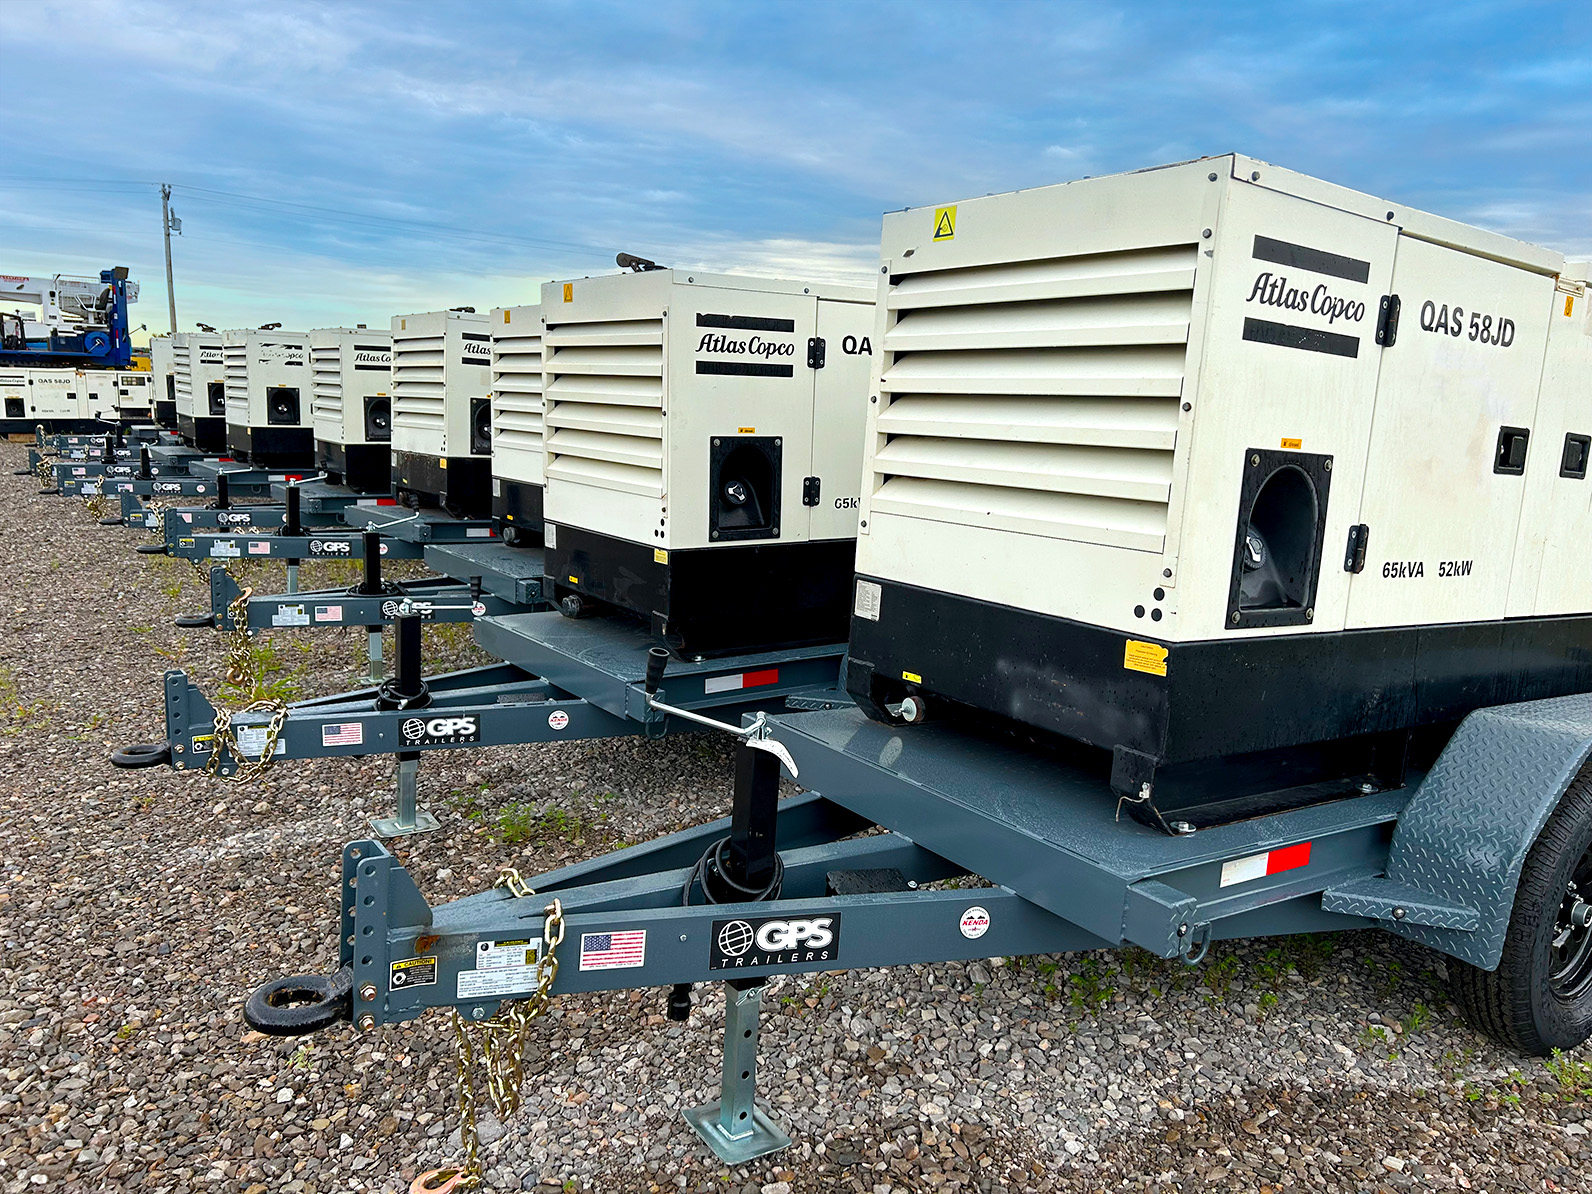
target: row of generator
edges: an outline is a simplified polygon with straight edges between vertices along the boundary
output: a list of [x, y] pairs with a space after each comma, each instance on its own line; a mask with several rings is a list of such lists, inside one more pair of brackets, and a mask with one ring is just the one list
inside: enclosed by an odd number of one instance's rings
[[496, 517], [511, 542], [541, 544], [557, 597], [640, 613], [678, 652], [849, 640], [849, 692], [876, 717], [913, 720], [930, 704], [1008, 719], [1105, 753], [1119, 793], [1154, 791], [1163, 810], [1209, 800], [1209, 759], [1246, 759], [1257, 790], [1402, 770], [1414, 728], [1451, 722], [1478, 705], [1592, 690], [1592, 336], [1584, 262], [1248, 159], [1228, 157], [895, 213], [885, 217], [878, 290], [653, 268], [546, 284], [539, 305], [395, 317], [391, 329], [263, 330], [171, 338], [169, 371], [179, 425], [192, 442], [263, 462], [315, 464], [351, 484]]
[[66, 432], [91, 431], [119, 423], [149, 423], [157, 417], [154, 407], [157, 391], [150, 373], [133, 370], [82, 369], [53, 367], [0, 367], [0, 426], [11, 432], [29, 432], [42, 422], [54, 430]]

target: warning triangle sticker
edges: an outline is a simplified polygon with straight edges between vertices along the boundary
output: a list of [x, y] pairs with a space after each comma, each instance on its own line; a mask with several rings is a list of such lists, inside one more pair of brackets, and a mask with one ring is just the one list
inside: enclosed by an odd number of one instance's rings
[[936, 208], [933, 239], [937, 241], [953, 239], [955, 234], [956, 206]]

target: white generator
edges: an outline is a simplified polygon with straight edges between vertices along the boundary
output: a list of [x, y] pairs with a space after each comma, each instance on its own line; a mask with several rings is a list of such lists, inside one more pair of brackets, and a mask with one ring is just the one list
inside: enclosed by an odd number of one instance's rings
[[42, 403], [47, 392], [51, 401], [69, 401], [67, 393], [75, 399], [79, 418], [92, 430], [109, 431], [119, 422], [119, 373], [102, 370], [53, 370], [32, 370], [36, 391]]
[[299, 467], [314, 464], [314, 435], [310, 419], [310, 379], [308, 334], [264, 328], [223, 332], [227, 434], [227, 447], [234, 458], [266, 466]]
[[655, 269], [544, 286], [545, 561], [567, 613], [579, 613], [591, 600], [642, 615], [668, 647], [685, 656], [843, 640], [855, 544], [862, 433], [867, 406], [873, 312], [869, 293], [856, 287]]
[[540, 543], [543, 522], [544, 463], [543, 458], [542, 330], [541, 307], [536, 305], [493, 309], [491, 313], [492, 511], [505, 541], [512, 545]]
[[161, 427], [176, 429], [175, 375], [174, 335], [152, 336], [150, 343], [150, 350], [154, 419]]
[[223, 337], [218, 333], [177, 333], [173, 338], [173, 347], [178, 432], [184, 442], [204, 452], [223, 452], [226, 448], [226, 405]]
[[77, 371], [68, 369], [0, 368], [0, 401], [3, 405], [3, 420], [0, 424], [0, 434], [32, 433], [41, 424], [49, 433], [90, 432], [100, 428], [86, 421], [83, 405], [78, 396]]
[[120, 371], [115, 374], [116, 416], [121, 423], [152, 423], [154, 416], [155, 387], [153, 374], [140, 371]]
[[316, 448], [316, 467], [328, 474], [331, 480], [362, 492], [386, 493], [391, 481], [392, 398], [391, 332], [360, 327], [312, 330], [310, 334], [312, 381], [312, 417]]
[[1155, 824], [1188, 824], [1397, 785], [1425, 727], [1455, 721], [1477, 706], [1592, 690], [1592, 388], [1585, 271], [1552, 252], [1239, 156], [1229, 156], [886, 215], [847, 687], [874, 716], [915, 721], [932, 709], [982, 710], [1088, 746], [1077, 760], [1110, 769], [1113, 789]]
[[393, 399], [392, 482], [394, 494], [414, 505], [436, 504], [461, 517], [490, 517], [491, 373], [489, 318], [468, 308], [392, 317], [392, 385]]

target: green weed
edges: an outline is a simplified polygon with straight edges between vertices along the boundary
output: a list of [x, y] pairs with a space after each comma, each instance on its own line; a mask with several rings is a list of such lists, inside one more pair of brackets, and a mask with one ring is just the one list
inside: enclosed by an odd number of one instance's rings
[[1554, 1049], [1550, 1058], [1544, 1063], [1547, 1070], [1557, 1081], [1561, 1098], [1567, 1101], [1592, 1100], [1592, 1061], [1565, 1055], [1561, 1050]]

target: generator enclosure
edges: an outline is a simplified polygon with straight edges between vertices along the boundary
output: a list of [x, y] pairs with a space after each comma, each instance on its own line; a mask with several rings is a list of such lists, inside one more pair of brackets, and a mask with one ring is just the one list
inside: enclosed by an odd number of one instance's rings
[[123, 423], [149, 423], [154, 421], [154, 405], [156, 393], [153, 373], [138, 371], [119, 371], [114, 376], [117, 418]]
[[34, 370], [35, 388], [42, 387], [41, 400], [44, 393], [54, 394], [65, 389], [75, 395], [79, 418], [92, 430], [107, 430], [119, 421], [119, 373], [105, 370]]
[[218, 333], [177, 333], [172, 337], [173, 349], [178, 433], [184, 442], [204, 452], [223, 452], [226, 448], [226, 399], [223, 337]]
[[657, 269], [546, 285], [543, 290], [545, 531], [547, 569], [561, 593], [626, 609], [647, 619], [664, 643], [684, 656], [842, 640], [846, 631], [874, 311], [867, 290], [816, 283]]
[[1456, 721], [1474, 707], [1592, 690], [1592, 523], [1586, 465], [1592, 427], [1592, 351], [1583, 266], [1568, 268], [1559, 254], [1236, 155], [886, 215], [874, 373], [847, 685], [870, 712], [972, 707], [1103, 751], [1117, 793], [1161, 815], [1207, 806], [1217, 789], [1247, 792], [1254, 807], [1398, 783], [1415, 730]]
[[267, 466], [308, 467], [314, 462], [314, 438], [310, 407], [311, 394], [308, 334], [274, 329], [231, 330], [223, 333], [227, 435], [227, 448], [235, 458]]
[[543, 445], [542, 317], [539, 304], [491, 310], [492, 513], [506, 542], [513, 544], [540, 543], [543, 523], [543, 492], [545, 483]]
[[0, 368], [0, 411], [3, 415], [4, 434], [32, 433], [41, 423], [48, 432], [89, 432], [97, 428], [88, 421], [79, 393], [77, 371], [69, 369]]
[[393, 317], [392, 324], [392, 482], [394, 494], [416, 505], [439, 505], [465, 518], [491, 516], [491, 353], [488, 315], [450, 310]]
[[153, 395], [153, 412], [155, 420], [161, 427], [176, 429], [174, 335], [152, 336], [150, 343], [150, 354]]
[[363, 492], [386, 493], [391, 479], [392, 398], [391, 332], [360, 327], [311, 330], [310, 339], [312, 382], [312, 417], [316, 446], [316, 467], [327, 473], [332, 481]]

